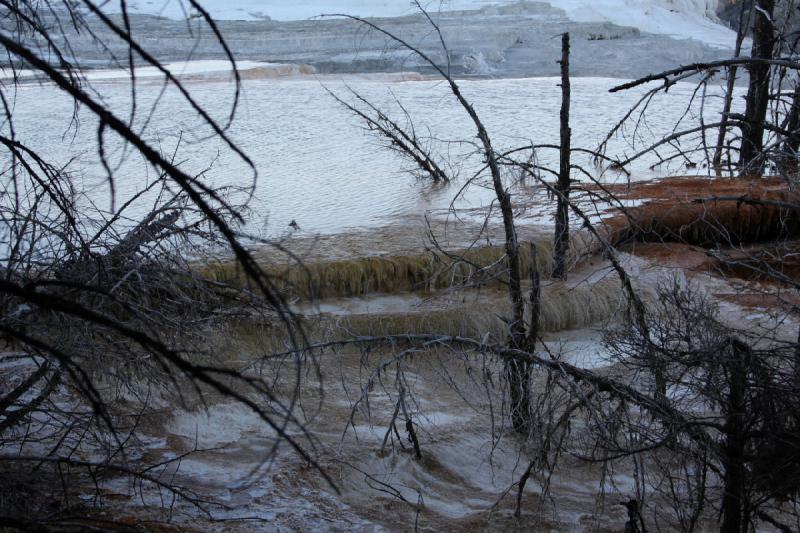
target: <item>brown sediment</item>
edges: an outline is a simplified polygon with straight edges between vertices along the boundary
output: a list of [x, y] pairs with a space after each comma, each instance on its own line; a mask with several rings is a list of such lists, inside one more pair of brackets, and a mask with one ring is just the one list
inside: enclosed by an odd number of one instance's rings
[[[783, 178], [767, 177], [750, 179], [738, 178], [718, 178], [706, 176], [673, 176], [653, 180], [632, 182], [628, 184], [609, 184], [602, 187], [622, 199], [636, 199], [652, 201], [661, 201], [666, 200], [683, 201], [712, 196], [736, 196], [747, 195], [755, 197], [776, 193], [780, 194], [788, 191], [787, 182]], [[596, 186], [589, 186], [596, 191], [600, 189]]]
[[644, 200], [644, 204], [627, 208], [625, 213], [619, 212], [603, 221], [603, 226], [611, 242], [625, 246], [629, 251], [664, 266], [681, 268], [689, 273], [707, 272], [724, 277], [781, 286], [792, 286], [800, 277], [800, 243], [794, 239], [800, 232], [800, 207], [800, 193], [791, 189], [785, 180], [775, 178], [741, 179], [697, 177], [675, 177], [624, 186], [611, 186], [610, 190], [623, 200]]
[[[692, 273], [707, 273], [760, 281], [746, 261], [758, 262], [795, 280], [800, 274], [800, 253], [787, 252], [787, 238], [800, 233], [800, 211], [791, 206], [800, 204], [800, 196], [780, 180], [769, 178], [757, 180], [678, 177], [609, 188], [622, 200], [643, 200], [642, 204], [628, 208], [625, 213], [612, 211], [598, 226], [614, 244], [658, 264]], [[393, 253], [359, 257], [335, 256], [327, 260], [311, 259], [296, 265], [262, 259], [262, 266], [287, 297], [304, 301], [361, 297], [373, 294], [399, 294], [413, 292], [426, 296], [458, 286], [482, 287], [488, 291], [501, 289], [506, 277], [505, 249], [499, 244], [415, 254], [405, 250], [420, 237], [407, 235], [398, 239], [405, 248], [397, 248], [397, 243], [382, 244]], [[507, 299], [500, 293], [493, 300], [476, 303], [451, 302], [445, 307], [418, 309], [385, 308], [373, 313], [348, 312], [346, 317], [318, 314], [312, 330], [332, 327], [359, 335], [381, 335], [412, 332], [462, 335], [505, 334], [506, 326], [500, 317], [507, 315]], [[618, 283], [590, 287], [588, 300], [581, 300], [582, 289], [561, 290], [551, 287], [542, 300], [542, 331], [554, 331], [585, 326], [612, 314], [606, 302], [619, 297]], [[234, 261], [222, 260], [205, 266], [202, 273], [215, 280], [241, 285], [248, 283]], [[584, 230], [572, 231], [571, 266], [600, 250]], [[537, 242], [537, 269], [545, 279], [552, 273], [552, 240], [539, 238]], [[761, 205], [712, 198], [727, 197], [778, 202], [782, 205]], [[780, 239], [780, 247], [744, 247], [743, 243], [760, 243]], [[529, 245], [522, 244], [522, 271], [528, 269]], [[733, 255], [732, 246], [739, 246], [741, 257]]]
[[775, 243], [768, 243], [716, 251], [712, 254], [715, 267], [725, 276], [786, 287], [796, 287], [795, 281], [800, 280], [800, 242], [792, 240]]
[[[288, 266], [266, 263], [262, 265], [281, 290], [291, 297], [306, 299], [359, 296], [374, 293], [392, 293], [416, 291], [432, 291], [461, 285], [497, 287], [506, 280], [505, 251], [502, 246], [482, 246], [448, 252], [432, 251], [427, 254], [411, 255], [389, 255], [327, 261]], [[235, 262], [227, 259], [207, 264], [200, 273], [216, 281], [240, 285], [247, 281]], [[538, 241], [537, 246], [536, 266], [542, 276], [548, 276], [552, 270], [552, 241]], [[573, 240], [571, 263], [577, 263], [586, 249], [582, 234]], [[523, 244], [521, 258], [523, 271], [527, 271], [530, 254], [530, 244]]]
[[[309, 342], [320, 342], [357, 337], [377, 337], [412, 334], [428, 334], [482, 338], [489, 333], [493, 342], [503, 342], [508, 334], [507, 318], [511, 315], [511, 307], [507, 295], [501, 291], [484, 291], [479, 294], [470, 296], [468, 301], [457, 304], [447, 302], [440, 304], [434, 303], [421, 307], [399, 307], [391, 311], [338, 314], [321, 313], [305, 315], [303, 324]], [[558, 282], [543, 288], [539, 318], [539, 330], [544, 333], [581, 328], [612, 319], [626, 304], [618, 280], [611, 278], [596, 283], [571, 286]], [[263, 347], [275, 345], [278, 352], [286, 343], [280, 328], [271, 324], [241, 321], [233, 325], [235, 332], [233, 336], [243, 342]]]
[[[697, 177], [674, 177], [623, 186], [609, 186], [609, 190], [622, 200], [643, 200], [642, 204], [628, 208], [605, 219], [603, 225], [611, 243], [619, 244], [631, 241], [650, 242], [679, 242], [705, 247], [729, 246], [753, 242], [760, 242], [790, 237], [800, 233], [800, 209], [771, 204], [770, 202], [800, 205], [800, 194], [790, 189], [786, 182], [775, 178], [741, 179]], [[766, 202], [765, 204], [751, 203], [747, 201]]]
[[662, 267], [679, 269], [690, 275], [695, 274], [712, 274], [728, 279], [736, 279], [748, 282], [755, 282], [770, 286], [781, 287], [794, 287], [794, 280], [800, 279], [800, 247], [795, 241], [778, 245], [774, 243], [758, 244], [712, 251], [698, 246], [677, 242], [642, 243], [637, 241], [624, 246], [621, 250], [645, 259]]
[[632, 254], [649, 260], [667, 268], [675, 268], [691, 272], [707, 272], [713, 268], [712, 259], [707, 255], [707, 250], [701, 247], [683, 243], [673, 242], [660, 242], [656, 243], [634, 242], [626, 246], [623, 250]]
[[800, 309], [800, 295], [797, 291], [795, 282], [800, 279], [800, 257], [792, 249], [800, 250], [796, 241], [786, 243], [758, 245], [712, 252], [693, 245], [672, 242], [658, 243], [635, 243], [626, 247], [626, 251], [650, 261], [662, 267], [679, 269], [689, 276], [709, 274], [729, 280], [738, 280], [736, 292], [725, 293], [715, 292], [714, 297], [719, 300], [729, 302], [741, 307], [754, 310], [768, 309], [776, 312], [797, 314]]

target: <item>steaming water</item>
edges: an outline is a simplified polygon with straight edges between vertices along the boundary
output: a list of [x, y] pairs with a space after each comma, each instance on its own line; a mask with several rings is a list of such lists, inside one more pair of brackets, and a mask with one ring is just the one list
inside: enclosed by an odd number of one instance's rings
[[[394, 78], [316, 78], [308, 75], [287, 78], [246, 80], [230, 136], [251, 158], [257, 170], [256, 184], [250, 204], [249, 229], [274, 235], [284, 233], [292, 219], [306, 232], [330, 234], [353, 228], [375, 228], [427, 212], [446, 211], [456, 193], [482, 162], [474, 155], [475, 129], [441, 81], [405, 81]], [[88, 111], [79, 109], [73, 121], [73, 103], [48, 84], [21, 86], [14, 97], [14, 125], [17, 137], [56, 162], [72, 161], [67, 168], [76, 173], [89, 198], [104, 209], [112, 206], [106, 171], [98, 159], [98, 123]], [[139, 80], [136, 89], [136, 106], [133, 123], [152, 142], [171, 155], [181, 139], [175, 158], [188, 172], [201, 173], [207, 183], [251, 187], [254, 171], [220, 141], [210, 137], [208, 129], [173, 88], [165, 91], [158, 80]], [[466, 80], [459, 83], [486, 124], [497, 149], [503, 150], [535, 143], [557, 143], [560, 89], [556, 78]], [[408, 174], [411, 164], [397, 157], [326, 93], [326, 85], [348, 100], [347, 85], [406, 123], [395, 96], [413, 118], [417, 134], [427, 137], [458, 178], [451, 186], [433, 186]], [[598, 78], [572, 79], [572, 113], [573, 147], [593, 148], [628, 109], [640, 92], [610, 94], [607, 90], [621, 80]], [[631, 154], [646, 142], [669, 132], [683, 113], [694, 86], [682, 83], [654, 100], [648, 118], [638, 127], [635, 146], [631, 145], [632, 136], [613, 140], [609, 155]], [[102, 141], [113, 173], [117, 206], [153, 179], [153, 171], [112, 133], [106, 132]], [[234, 86], [222, 77], [187, 80], [188, 90], [217, 120], [226, 121]], [[108, 80], [92, 82], [92, 87], [119, 116], [129, 117], [133, 98], [129, 82]], [[480, 179], [455, 202], [457, 208], [468, 209], [488, 205], [494, 193]], [[653, 177], [651, 157], [633, 166], [633, 180]], [[539, 161], [556, 169], [558, 160], [554, 151], [539, 151]], [[710, 98], [704, 109], [709, 121], [721, 102]], [[131, 216], [151, 205], [142, 201], [130, 209]], [[616, 180], [621, 176], [607, 172], [603, 179]], [[517, 201], [524, 201], [525, 192], [519, 191]]]

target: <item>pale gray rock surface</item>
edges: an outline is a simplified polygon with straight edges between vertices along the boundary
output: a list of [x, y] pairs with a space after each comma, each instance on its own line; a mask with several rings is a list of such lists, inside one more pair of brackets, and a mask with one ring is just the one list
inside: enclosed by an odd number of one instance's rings
[[[597, 22], [573, 22], [563, 11], [543, 2], [520, 2], [515, 4], [467, 11], [452, 11], [433, 14], [449, 46], [452, 72], [460, 76], [518, 77], [557, 75], [561, 33], [570, 32], [572, 39], [572, 75], [631, 78], [692, 62], [714, 60], [730, 56], [730, 51], [711, 47], [695, 39], [678, 40], [664, 35], [646, 34], [635, 28]], [[407, 71], [432, 72], [419, 59], [381, 34], [351, 20], [323, 18], [303, 21], [252, 20], [248, 21], [222, 20], [217, 23], [237, 59], [309, 64], [320, 73], [353, 73]], [[222, 59], [225, 55], [208, 28], [197, 21], [179, 21], [148, 15], [132, 15], [133, 33], [148, 50], [164, 62], [190, 59]], [[422, 14], [370, 20], [445, 64], [446, 59], [435, 33]], [[109, 32], [97, 23], [97, 36], [110, 47], [105, 51], [86, 35], [66, 34], [75, 53], [86, 64], [109, 67], [109, 50], [124, 62], [127, 54], [122, 44], [113, 40]]]

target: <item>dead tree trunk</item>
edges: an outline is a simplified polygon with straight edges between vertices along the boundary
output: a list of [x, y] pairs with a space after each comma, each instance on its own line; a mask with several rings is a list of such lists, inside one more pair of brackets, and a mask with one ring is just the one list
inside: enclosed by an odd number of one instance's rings
[[[721, 170], [721, 162], [726, 132], [729, 122], [728, 116], [731, 110], [733, 98], [733, 94], [738, 67], [737, 65], [733, 65], [728, 68], [726, 90], [718, 135], [712, 162], [713, 167], [718, 174]], [[751, 10], [746, 9], [747, 3], [743, 1], [740, 8], [737, 35], [734, 57], [737, 58], [741, 55], [741, 49], [749, 24]], [[746, 10], [748, 14], [748, 18], [744, 18]]]
[[560, 163], [558, 183], [556, 187], [557, 197], [557, 210], [555, 220], [554, 253], [554, 261], [553, 278], [566, 278], [567, 264], [567, 257], [569, 250], [569, 214], [570, 170], [571, 130], [569, 125], [570, 103], [569, 61], [570, 45], [569, 33], [564, 33], [562, 37], [561, 81], [562, 97], [560, 116]]
[[788, 176], [796, 176], [798, 172], [798, 151], [800, 148], [800, 82], [798, 82], [793, 92], [792, 101], [788, 115], [786, 119], [785, 129], [788, 133], [787, 137], [783, 141], [781, 149], [782, 153], [779, 159], [781, 174]]
[[104, 285], [116, 283], [125, 272], [120, 270], [127, 263], [131, 262], [142, 247], [160, 239], [168, 232], [173, 231], [182, 211], [176, 208], [163, 212], [156, 211], [152, 212], [105, 254], [101, 256], [89, 256], [81, 258], [60, 266], [55, 273], [55, 278], [73, 283]]
[[[741, 175], [746, 176], [759, 176], [764, 169], [763, 147], [764, 125], [766, 117], [769, 98], [770, 74], [770, 65], [765, 63], [751, 63], [748, 68], [750, 78], [746, 102], [745, 119], [742, 124], [742, 138], [739, 164]], [[756, 0], [754, 7], [753, 41], [752, 58], [772, 59], [774, 41], [773, 22], [774, 0]]]
[[800, 328], [798, 328], [798, 332], [797, 341], [795, 347], [794, 362], [794, 382], [793, 384], [796, 390], [800, 391]]
[[[525, 433], [529, 428], [531, 363], [522, 360], [514, 359], [509, 362], [509, 380], [512, 424], [515, 430], [520, 433]], [[531, 285], [530, 294], [530, 313], [527, 336], [522, 344], [516, 347], [532, 353], [535, 347], [538, 336], [538, 326], [540, 310], [540, 276], [536, 265], [537, 251], [535, 243], [531, 242], [530, 247], [529, 276]]]
[[747, 370], [750, 348], [739, 341], [734, 340], [731, 345], [732, 351], [729, 367], [729, 388], [726, 420], [724, 428], [725, 442], [723, 447], [724, 489], [722, 504], [722, 533], [744, 533], [748, 531], [749, 515], [746, 494], [746, 467], [745, 463], [746, 443], [746, 422], [745, 418], [746, 404]]
[[537, 250], [535, 242], [531, 241], [530, 246], [529, 277], [531, 285], [530, 294], [530, 313], [527, 346], [526, 350], [533, 353], [538, 338], [539, 328], [541, 284], [540, 277], [536, 263], [537, 255]]

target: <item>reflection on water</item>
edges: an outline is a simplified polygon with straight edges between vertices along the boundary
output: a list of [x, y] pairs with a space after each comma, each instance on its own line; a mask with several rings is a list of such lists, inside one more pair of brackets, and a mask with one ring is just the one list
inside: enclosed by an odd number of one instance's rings
[[[346, 80], [300, 76], [286, 79], [257, 79], [244, 81], [242, 100], [229, 134], [254, 161], [258, 174], [249, 214], [249, 229], [274, 235], [286, 233], [293, 219], [305, 233], [339, 233], [349, 229], [379, 227], [425, 212], [446, 212], [455, 194], [482, 164], [475, 154], [475, 129], [441, 82], [351, 78]], [[254, 172], [217, 140], [209, 137], [209, 132], [174, 89], [161, 93], [162, 85], [145, 79], [138, 84], [135, 125], [143, 130], [147, 138], [171, 155], [178, 139], [182, 139], [176, 158], [186, 170], [195, 173], [205, 172], [203, 179], [211, 183], [251, 186]], [[18, 137], [59, 162], [76, 157], [70, 168], [78, 173], [93, 202], [110, 206], [106, 176], [96, 156], [97, 124], [87, 111], [79, 111], [79, 121], [71, 123], [73, 104], [49, 86], [30, 85], [19, 88], [15, 104], [15, 126]], [[557, 143], [560, 90], [557, 78], [470, 80], [459, 82], [484, 121], [499, 151], [532, 144]], [[325, 85], [347, 98], [346, 84], [403, 121], [395, 96], [413, 118], [417, 133], [426, 137], [459, 179], [449, 186], [432, 186], [409, 175], [410, 163], [389, 152], [326, 93]], [[573, 146], [594, 148], [614, 123], [624, 115], [638, 93], [609, 94], [607, 90], [620, 80], [577, 77], [572, 84]], [[118, 204], [154, 177], [152, 170], [110, 133], [106, 133], [106, 149], [114, 169]], [[640, 124], [636, 134], [652, 139], [669, 132], [683, 112], [694, 85], [680, 84], [655, 100], [646, 121]], [[186, 83], [193, 96], [223, 123], [230, 109], [233, 85], [212, 79]], [[124, 117], [130, 113], [131, 89], [126, 82], [93, 82], [106, 103]], [[456, 207], [466, 209], [487, 205], [493, 193], [480, 178], [455, 201]], [[613, 139], [608, 154], [631, 154], [644, 145], [640, 138], [632, 148], [628, 139]], [[633, 179], [652, 177], [651, 159], [633, 165]], [[538, 162], [557, 168], [557, 153], [540, 151]], [[708, 117], [719, 103], [718, 98], [704, 106]], [[596, 171], [586, 159], [576, 161]], [[621, 179], [619, 175], [609, 174], [603, 179]]]

